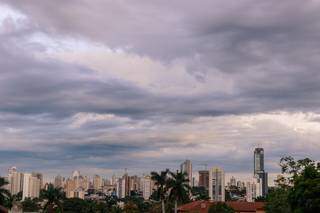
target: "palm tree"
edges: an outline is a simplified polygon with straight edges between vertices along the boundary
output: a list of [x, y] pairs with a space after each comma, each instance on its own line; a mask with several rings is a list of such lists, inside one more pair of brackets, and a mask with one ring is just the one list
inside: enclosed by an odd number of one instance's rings
[[18, 204], [20, 200], [21, 201], [22, 199], [22, 191], [18, 192], [17, 194], [13, 194], [9, 193], [7, 196], [6, 201], [6, 207], [11, 210], [12, 209], [14, 205]]
[[169, 198], [175, 201], [175, 213], [177, 213], [177, 208], [178, 202], [183, 202], [187, 200], [189, 196], [189, 191], [190, 193], [191, 188], [189, 185], [189, 180], [186, 172], [180, 172], [178, 171], [175, 173], [170, 172], [170, 177], [167, 182], [167, 186], [169, 193]]
[[2, 204], [3, 206], [5, 202], [8, 198], [9, 196], [10, 198], [10, 194], [9, 190], [8, 190], [4, 188], [8, 183], [8, 182], [5, 178], [1, 177], [0, 178], [0, 207]]
[[162, 208], [162, 213], [165, 213], [165, 204], [164, 202], [167, 190], [166, 186], [168, 179], [168, 177], [169, 169], [164, 170], [166, 171], [161, 171], [160, 174], [156, 172], [151, 172], [151, 178], [155, 183], [155, 184], [157, 187], [157, 192], [159, 199], [160, 197]]
[[41, 198], [45, 199], [47, 201], [43, 209], [45, 213], [46, 209], [48, 213], [53, 213], [54, 211], [54, 206], [56, 205], [61, 213], [62, 211], [63, 213], [63, 209], [61, 201], [64, 197], [64, 193], [62, 190], [62, 188], [55, 188], [53, 184], [49, 184], [46, 190], [45, 189], [41, 191]]

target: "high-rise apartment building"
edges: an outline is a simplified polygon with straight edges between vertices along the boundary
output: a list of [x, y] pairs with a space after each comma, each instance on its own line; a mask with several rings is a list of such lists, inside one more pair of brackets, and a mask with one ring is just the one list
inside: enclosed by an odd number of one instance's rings
[[35, 175], [28, 173], [24, 173], [23, 176], [23, 188], [22, 197], [23, 201], [25, 198], [35, 198], [39, 197], [41, 186], [41, 181], [37, 175]]
[[140, 188], [140, 177], [139, 177], [135, 175], [136, 176], [130, 176], [129, 179], [129, 189], [130, 193], [132, 191], [138, 191]]
[[209, 196], [211, 200], [216, 201], [220, 201], [224, 202], [225, 200], [225, 175], [224, 170], [218, 167], [214, 167], [210, 169], [209, 174]]
[[102, 184], [103, 186], [102, 181], [103, 181], [101, 177], [98, 175], [94, 175], [93, 182], [93, 188], [97, 191], [101, 191], [102, 189]]
[[142, 195], [145, 200], [148, 200], [150, 197], [151, 196], [154, 185], [152, 179], [151, 181], [151, 177], [148, 175], [141, 178], [141, 185], [140, 183], [141, 187]]
[[209, 171], [207, 170], [203, 170], [199, 171], [199, 181], [198, 185], [199, 187], [203, 187], [208, 190], [209, 188]]
[[256, 194], [257, 190], [256, 187], [256, 183], [254, 182], [247, 182], [246, 185], [246, 201], [249, 202], [254, 202], [254, 200], [257, 196]]
[[42, 174], [37, 172], [33, 172], [32, 175], [33, 177], [37, 177], [39, 179], [40, 183], [40, 189], [42, 189], [44, 185], [43, 184], [43, 175]]
[[188, 173], [187, 174], [189, 181], [189, 186], [192, 186], [192, 164], [190, 160], [187, 160], [183, 162], [180, 166], [181, 173], [182, 172]]
[[22, 191], [23, 191], [23, 174], [17, 171], [16, 167], [11, 167], [8, 171], [8, 183], [9, 181], [8, 190], [9, 190], [11, 194], [16, 194]]
[[259, 191], [259, 195], [264, 197], [267, 195], [268, 191], [268, 174], [264, 169], [264, 149], [262, 148], [255, 148], [254, 153], [254, 176], [256, 179], [257, 183], [259, 187], [256, 187], [260, 189]]
[[54, 180], [54, 186], [57, 188], [62, 188], [63, 186], [63, 177], [61, 175], [57, 175]]

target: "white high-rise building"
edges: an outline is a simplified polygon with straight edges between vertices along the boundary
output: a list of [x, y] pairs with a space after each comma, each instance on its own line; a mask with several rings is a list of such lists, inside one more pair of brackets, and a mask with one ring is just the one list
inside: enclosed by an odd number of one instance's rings
[[192, 186], [193, 179], [192, 178], [192, 164], [190, 160], [187, 160], [183, 162], [180, 166], [181, 173], [182, 172], [186, 172], [188, 176], [189, 182], [189, 186]]
[[211, 200], [216, 201], [225, 201], [225, 174], [223, 170], [221, 168], [217, 167], [214, 167], [210, 169], [209, 174], [209, 196]]
[[141, 184], [142, 194], [144, 199], [147, 200], [149, 199], [152, 193], [152, 190], [153, 186], [152, 181], [150, 176], [143, 176], [145, 177], [141, 178]]
[[117, 185], [117, 194], [118, 198], [125, 198], [126, 196], [126, 181], [127, 177], [126, 179], [127, 176], [123, 176], [122, 178], [118, 178]]
[[8, 188], [11, 193], [12, 194], [16, 194], [22, 191], [23, 183], [23, 174], [17, 171], [16, 167], [11, 167], [8, 171], [8, 180], [9, 184]]
[[253, 180], [253, 182], [247, 182], [246, 185], [246, 201], [249, 202], [254, 202], [254, 201], [256, 197], [256, 184]]
[[33, 174], [28, 173], [24, 173], [23, 176], [23, 190], [22, 197], [23, 201], [25, 198], [34, 198], [39, 197], [40, 191], [41, 180], [36, 176], [31, 175]]

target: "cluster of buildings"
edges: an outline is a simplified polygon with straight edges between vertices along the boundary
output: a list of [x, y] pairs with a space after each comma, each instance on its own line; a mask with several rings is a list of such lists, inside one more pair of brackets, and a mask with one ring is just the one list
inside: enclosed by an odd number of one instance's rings
[[22, 199], [29, 198], [35, 198], [39, 197], [40, 193], [40, 190], [43, 186], [43, 176], [42, 174], [33, 172], [34, 173], [24, 173], [17, 171], [17, 167], [11, 167], [8, 171], [8, 175], [7, 180], [9, 183], [6, 187], [11, 193], [12, 194], [17, 194], [22, 192]]
[[[140, 177], [135, 175], [131, 176], [125, 171], [124, 175], [120, 177], [113, 176], [109, 179], [105, 179], [98, 175], [95, 175], [91, 178], [81, 175], [79, 171], [74, 171], [71, 176], [66, 178], [59, 175], [54, 178], [53, 186], [61, 188], [65, 191], [67, 198], [98, 199], [102, 196], [109, 195], [115, 195], [121, 199], [134, 193], [141, 196], [145, 199], [149, 199], [155, 189], [155, 185], [150, 175], [144, 175]], [[212, 201], [225, 201], [226, 194], [226, 190], [235, 187], [245, 191], [244, 199], [249, 202], [253, 202], [258, 196], [265, 196], [268, 192], [268, 175], [264, 169], [264, 152], [263, 148], [256, 148], [254, 151], [254, 168], [252, 181], [246, 182], [238, 181], [233, 176], [227, 184], [225, 184], [225, 173], [223, 169], [219, 167], [215, 167], [198, 171], [198, 174], [193, 173], [191, 160], [185, 160], [180, 166], [180, 170], [188, 174], [189, 184], [192, 187], [202, 187], [208, 191], [208, 195]], [[39, 173], [26, 173], [18, 172], [16, 167], [11, 167], [8, 172], [8, 188], [12, 194], [16, 194], [22, 191], [22, 198], [24, 199], [28, 197], [33, 198], [39, 197], [40, 189], [47, 187], [43, 182], [43, 176]]]
[[91, 180], [86, 176], [82, 176], [79, 171], [74, 171], [71, 177], [65, 178], [59, 175], [55, 177], [54, 182], [55, 187], [63, 188], [66, 194], [66, 198], [77, 198], [86, 199], [84, 198], [93, 199], [98, 199], [102, 196], [106, 195], [115, 195], [120, 198], [123, 198], [132, 194], [130, 193], [136, 193], [142, 196], [146, 199], [149, 199], [153, 191], [154, 187], [154, 183], [151, 179], [151, 175], [146, 175], [142, 177], [134, 176], [129, 176], [127, 172], [121, 177], [112, 176], [112, 179], [105, 179], [98, 175], [94, 175]]
[[190, 182], [191, 186], [196, 186], [203, 187], [208, 191], [210, 199], [214, 201], [225, 201], [225, 194], [226, 190], [232, 186], [236, 187], [240, 190], [246, 190], [246, 195], [242, 198], [249, 202], [253, 202], [256, 198], [261, 197], [265, 197], [268, 192], [268, 173], [264, 169], [264, 148], [256, 148], [254, 151], [254, 166], [253, 177], [251, 181], [246, 182], [240, 181], [236, 181], [236, 178], [232, 177], [229, 182], [225, 186], [225, 173], [223, 169], [219, 167], [213, 167], [207, 171], [207, 169], [198, 171], [198, 182], [196, 185], [195, 179], [192, 175], [192, 165], [190, 160], [186, 160], [181, 166], [181, 171], [187, 172]]

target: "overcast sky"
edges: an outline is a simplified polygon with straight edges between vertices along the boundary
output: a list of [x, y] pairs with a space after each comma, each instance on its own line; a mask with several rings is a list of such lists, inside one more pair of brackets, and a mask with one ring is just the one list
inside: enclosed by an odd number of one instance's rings
[[160, 0], [121, 0], [117, 1], [107, 0], [0, 0], [0, 175], [5, 175], [9, 166], [16, 166], [23, 171], [40, 171], [50, 176], [59, 173], [68, 176], [75, 168], [89, 175], [97, 173], [102, 175], [121, 174], [126, 167], [132, 173], [140, 173], [167, 168], [176, 169], [180, 163], [186, 159], [192, 160], [195, 170], [204, 168], [203, 164], [222, 167], [229, 173], [253, 174], [253, 148], [259, 145], [265, 148], [266, 170], [273, 174], [279, 172], [278, 162], [281, 156], [291, 155], [297, 158], [310, 157], [319, 161], [320, 155], [320, 0], [203, 0], [199, 1], [183, 0], [164, 1]]

